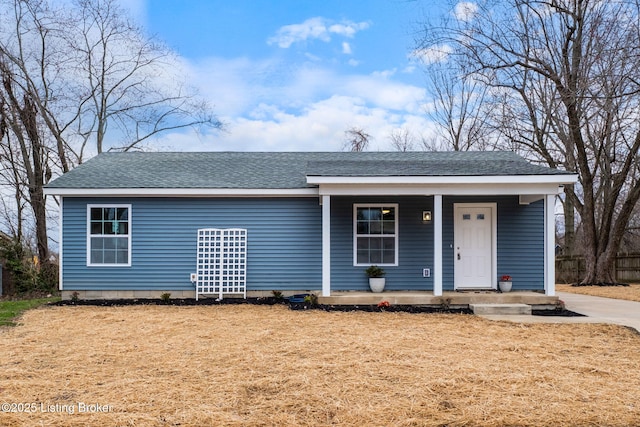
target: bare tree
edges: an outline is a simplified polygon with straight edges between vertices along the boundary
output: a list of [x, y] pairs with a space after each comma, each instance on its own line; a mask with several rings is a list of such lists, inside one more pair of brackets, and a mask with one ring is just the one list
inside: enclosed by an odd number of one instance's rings
[[161, 44], [148, 38], [141, 29], [132, 24], [115, 0], [76, 0], [59, 4], [52, 0], [0, 0], [0, 126], [4, 126], [0, 140], [3, 144], [0, 160], [0, 184], [16, 198], [17, 213], [16, 232], [21, 236], [25, 201], [31, 208], [39, 257], [44, 263], [48, 259], [47, 214], [43, 186], [56, 174], [67, 171], [88, 156], [108, 150], [123, 150], [140, 149], [143, 143], [161, 132], [188, 127], [219, 129], [222, 125], [210, 108], [184, 80], [176, 56]]
[[[40, 260], [47, 263], [48, 257], [48, 244], [46, 218], [46, 202], [44, 194], [44, 185], [51, 174], [48, 165], [47, 150], [44, 144], [43, 137], [38, 125], [37, 109], [29, 94], [20, 87], [20, 74], [15, 72], [0, 56], [0, 75], [3, 89], [0, 93], [1, 118], [6, 140], [10, 142], [10, 135], [5, 131], [10, 129], [17, 142], [15, 152], [8, 148], [11, 156], [6, 159], [14, 162], [19, 158], [19, 164], [10, 165], [14, 173], [15, 193], [16, 200], [23, 195], [32, 208], [35, 221], [37, 249]], [[22, 194], [22, 183], [18, 174], [18, 167], [23, 168], [28, 190], [27, 196]], [[20, 206], [22, 202], [18, 201], [16, 205]]]
[[[77, 56], [78, 71], [85, 95], [78, 104], [76, 126], [77, 134], [83, 138], [77, 157], [82, 160], [82, 151], [88, 139], [93, 141], [95, 150], [99, 153], [108, 149], [131, 150], [158, 133], [188, 127], [206, 127], [221, 128], [222, 124], [214, 115], [208, 104], [197, 97], [194, 89], [187, 86], [181, 75], [183, 71], [175, 55], [162, 44], [147, 37], [141, 29], [130, 21], [116, 0], [77, 0], [77, 15], [75, 19], [79, 33], [67, 38], [69, 45], [68, 49]], [[106, 138], [109, 128], [120, 143], [108, 145]]]
[[461, 151], [486, 149], [490, 141], [491, 130], [486, 119], [487, 115], [487, 95], [488, 87], [480, 82], [474, 74], [465, 70], [463, 64], [455, 63], [455, 57], [449, 57], [448, 52], [444, 51], [424, 64], [427, 77], [427, 90], [431, 99], [427, 113], [428, 118], [437, 125], [437, 138], [431, 141], [424, 141], [426, 150], [446, 150]]
[[398, 151], [405, 152], [414, 150], [416, 145], [415, 138], [411, 132], [406, 129], [395, 129], [389, 134], [389, 138], [393, 147]]
[[355, 152], [365, 151], [370, 143], [371, 135], [367, 133], [361, 128], [354, 126], [345, 131], [345, 141], [343, 147], [345, 150]]
[[[12, 74], [18, 89], [27, 94], [37, 111], [38, 117], [51, 133], [47, 138], [55, 141], [57, 154], [62, 171], [66, 172], [69, 168], [66, 158], [66, 148], [61, 127], [51, 106], [55, 104], [54, 100], [70, 98], [68, 82], [64, 80], [65, 73], [62, 67], [66, 62], [60, 51], [59, 35], [67, 23], [59, 18], [60, 14], [58, 10], [52, 10], [46, 2], [35, 0], [28, 1], [0, 0], [0, 11], [5, 13], [6, 18], [0, 31], [0, 54], [6, 71]], [[66, 95], [61, 97], [58, 92]]]
[[451, 21], [451, 25], [428, 29], [423, 46], [449, 46], [453, 55], [475, 68], [474, 72], [488, 86], [506, 94], [505, 102], [510, 103], [502, 119], [510, 128], [504, 135], [518, 136], [516, 142], [552, 167], [561, 166], [578, 174], [579, 186], [565, 188], [565, 195], [579, 213], [587, 271], [582, 284], [615, 282], [614, 260], [631, 215], [640, 197], [640, 165], [638, 153], [640, 148], [640, 32], [639, 24], [640, 5], [632, 0], [605, 2], [590, 0], [506, 0], [480, 3], [463, 19]]
[[[563, 134], [566, 126], [561, 112], [562, 108], [556, 88], [550, 81], [535, 79], [535, 74], [525, 69], [519, 75], [519, 79], [513, 78], [509, 87], [493, 88], [494, 95], [490, 108], [487, 112], [488, 121], [496, 134], [501, 136], [498, 147], [516, 152], [535, 161], [539, 161], [553, 168], [560, 166], [559, 159], [563, 159], [563, 166], [570, 170], [575, 170], [575, 162], [563, 143], [565, 139], [556, 137], [556, 134]], [[567, 255], [575, 252], [575, 206], [572, 198], [564, 197], [559, 199], [563, 204], [562, 231], [564, 238], [563, 253]], [[573, 186], [567, 185], [567, 191], [573, 191]]]
[[8, 128], [11, 117], [9, 109], [4, 101], [0, 101], [0, 191], [6, 194], [11, 194], [11, 199], [8, 197], [1, 197], [1, 214], [4, 224], [4, 229], [9, 231], [9, 234], [15, 241], [22, 242], [24, 237], [23, 231], [25, 212], [28, 207], [26, 201], [28, 200], [26, 180], [20, 156], [20, 151], [14, 142], [11, 133]]

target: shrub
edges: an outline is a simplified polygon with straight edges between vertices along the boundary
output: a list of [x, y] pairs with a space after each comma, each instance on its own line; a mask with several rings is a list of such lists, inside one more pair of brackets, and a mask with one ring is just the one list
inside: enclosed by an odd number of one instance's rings
[[383, 277], [387, 273], [382, 268], [375, 265], [372, 265], [365, 270], [365, 275], [366, 273], [367, 277], [374, 278], [379, 278]]
[[15, 240], [5, 240], [0, 243], [0, 256], [3, 260], [3, 269], [7, 270], [11, 278], [12, 286], [7, 288], [7, 293], [20, 294], [36, 291], [47, 292], [51, 292], [56, 290], [58, 282], [58, 266], [54, 263], [48, 262], [40, 263], [29, 248], [20, 242]]

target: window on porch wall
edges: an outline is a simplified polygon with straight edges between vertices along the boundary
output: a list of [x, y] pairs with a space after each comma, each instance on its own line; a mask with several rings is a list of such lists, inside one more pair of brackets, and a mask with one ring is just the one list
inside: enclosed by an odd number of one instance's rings
[[385, 205], [377, 204], [361, 205], [357, 203], [354, 207], [354, 266], [382, 265], [397, 266], [398, 232], [397, 214], [398, 210], [398, 204]]

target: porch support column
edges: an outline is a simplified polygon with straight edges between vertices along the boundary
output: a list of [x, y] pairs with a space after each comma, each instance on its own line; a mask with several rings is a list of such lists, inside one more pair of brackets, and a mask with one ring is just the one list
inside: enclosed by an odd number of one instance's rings
[[331, 239], [330, 228], [331, 230], [330, 217], [330, 195], [322, 195], [322, 272], [322, 296], [326, 297], [330, 296], [331, 266], [330, 245]]
[[434, 202], [434, 212], [433, 216], [434, 230], [434, 254], [433, 277], [433, 292], [434, 296], [442, 296], [443, 290], [443, 256], [442, 252], [443, 248], [442, 230], [443, 219], [442, 215], [442, 195], [438, 194], [433, 196]]
[[548, 296], [555, 296], [555, 208], [556, 196], [553, 194], [547, 194], [545, 197], [544, 216], [545, 220], [544, 253], [544, 282], [545, 294]]

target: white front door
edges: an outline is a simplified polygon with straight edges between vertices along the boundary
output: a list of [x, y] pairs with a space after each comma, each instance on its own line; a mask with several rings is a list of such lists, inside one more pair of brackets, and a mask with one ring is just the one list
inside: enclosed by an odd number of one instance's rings
[[493, 224], [493, 209], [492, 205], [456, 204], [454, 210], [454, 289], [485, 289], [494, 288], [495, 283], [493, 271], [494, 241], [495, 232]]

